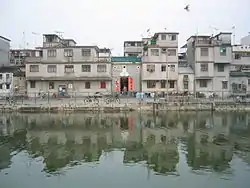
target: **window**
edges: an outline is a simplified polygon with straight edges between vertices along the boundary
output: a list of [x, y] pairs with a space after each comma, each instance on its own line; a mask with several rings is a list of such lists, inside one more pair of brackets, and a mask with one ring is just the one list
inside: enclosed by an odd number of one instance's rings
[[[90, 89], [91, 88], [91, 85], [90, 82], [85, 82], [85, 89]], [[101, 85], [102, 86], [102, 85]], [[102, 87], [101, 87], [102, 88]]]
[[175, 88], [175, 81], [171, 80], [169, 82], [169, 88]]
[[226, 56], [226, 47], [220, 47], [220, 55], [222, 56]]
[[159, 56], [159, 49], [151, 49], [151, 56]]
[[168, 51], [168, 55], [171, 56], [176, 56], [176, 49], [169, 49]]
[[107, 68], [106, 65], [97, 65], [97, 72], [107, 72]]
[[228, 89], [228, 81], [222, 81], [222, 89]]
[[82, 72], [91, 72], [91, 65], [82, 65]]
[[208, 70], [208, 64], [207, 63], [204, 63], [200, 64], [200, 71], [203, 72], [207, 72]]
[[155, 65], [147, 65], [147, 72], [154, 72], [155, 70]]
[[73, 73], [74, 71], [74, 65], [65, 65], [65, 73]]
[[184, 80], [188, 80], [188, 75], [184, 75], [183, 78]]
[[30, 68], [30, 72], [39, 72], [39, 65], [30, 65], [29, 68]]
[[155, 88], [156, 86], [156, 81], [152, 80], [148, 80], [147, 83], [147, 88]]
[[234, 59], [241, 59], [241, 55], [239, 54], [235, 54], [234, 57]]
[[218, 72], [224, 72], [224, 64], [218, 64]]
[[166, 71], [166, 65], [161, 65], [161, 71], [164, 72]]
[[188, 81], [184, 81], [183, 84], [184, 89], [188, 89]]
[[8, 74], [6, 74], [6, 79], [9, 79], [10, 77], [10, 75]]
[[250, 85], [250, 79], [248, 79], [248, 85]]
[[56, 73], [57, 71], [57, 66], [55, 65], [47, 65], [47, 72], [50, 73]]
[[203, 56], [208, 56], [209, 54], [208, 48], [200, 48], [200, 49], [201, 56], [205, 57]]
[[105, 81], [101, 81], [100, 84], [100, 88], [102, 89], [106, 89], [106, 82]]
[[200, 88], [207, 88], [207, 80], [200, 80]]
[[0, 79], [4, 78], [3, 77], [2, 73], [1, 75], [0, 73]]
[[47, 56], [50, 57], [56, 57], [56, 50], [48, 50], [47, 52]]
[[169, 67], [171, 72], [175, 72], [175, 65], [168, 65], [168, 67]]
[[10, 89], [10, 84], [6, 84], [6, 89]]
[[161, 88], [166, 88], [166, 80], [161, 80]]
[[91, 49], [82, 49], [82, 56], [89, 57], [91, 56]]
[[54, 82], [49, 82], [49, 89], [54, 89], [55, 87], [54, 86]]
[[73, 57], [73, 49], [64, 49], [64, 56], [67, 57]]
[[3, 89], [3, 84], [0, 84], [0, 89]]
[[161, 40], [166, 40], [166, 34], [161, 34]]
[[170, 39], [171, 41], [175, 41], [177, 37], [175, 36], [177, 35], [170, 35]]
[[36, 82], [34, 81], [30, 81], [30, 88], [36, 88]]

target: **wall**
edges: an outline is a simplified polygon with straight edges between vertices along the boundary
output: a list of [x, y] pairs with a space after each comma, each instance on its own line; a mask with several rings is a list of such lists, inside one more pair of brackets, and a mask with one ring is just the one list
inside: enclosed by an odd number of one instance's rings
[[[111, 77], [111, 63], [83, 63], [77, 64], [75, 63], [70, 65], [75, 65], [74, 66], [74, 73], [65, 73], [65, 65], [69, 65], [70, 64], [43, 64], [39, 63], [41, 64], [26, 64], [26, 76], [27, 78], [32, 77], [41, 77], [45, 78], [54, 77], [65, 77], [65, 80], [67, 80], [67, 78], [84, 77]], [[57, 65], [57, 69], [56, 73], [48, 73], [47, 70], [47, 66], [50, 65]], [[100, 64], [105, 64], [107, 72], [97, 72], [97, 65], [99, 65]], [[30, 72], [30, 65], [39, 65], [39, 72]], [[82, 72], [82, 65], [91, 65], [91, 72]]]
[[13, 77], [13, 87], [14, 89], [17, 85], [18, 87], [18, 93], [23, 94], [25, 94], [27, 90], [26, 85], [26, 78], [24, 77]]
[[[95, 48], [82, 48], [78, 47], [76, 48], [59, 48], [55, 49], [57, 53], [56, 57], [48, 57], [48, 50], [50, 49], [43, 49], [43, 54], [42, 61], [45, 62], [67, 62], [72, 61], [76, 62], [89, 61], [97, 61], [98, 59], [98, 54]], [[64, 49], [73, 49], [73, 57], [65, 57], [64, 54]], [[91, 56], [89, 57], [82, 56], [82, 49], [91, 49]]]
[[170, 84], [167, 85], [169, 86], [165, 88], [161, 88], [161, 82], [159, 81], [156, 82], [156, 87], [154, 88], [147, 88], [147, 81], [142, 81], [142, 91], [145, 92], [168, 92], [166, 91], [171, 92], [177, 92], [177, 83], [178, 85], [177, 81], [175, 81], [174, 86], [174, 88], [170, 88]]
[[114, 92], [115, 90], [115, 82], [120, 79], [120, 74], [123, 70], [127, 72], [128, 72], [129, 76], [131, 76], [134, 80], [134, 87], [135, 91], [140, 91], [141, 84], [140, 83], [141, 77], [140, 73], [141, 69], [141, 64], [139, 63], [132, 63], [126, 62], [128, 63], [120, 62], [113, 62], [112, 66], [112, 70], [113, 88]]
[[198, 77], [213, 77], [214, 75], [214, 63], [212, 62], [205, 62], [204, 60], [204, 63], [208, 63], [208, 71], [206, 72], [202, 72], [201, 69], [201, 63], [197, 63], [196, 61], [195, 65], [195, 76]]
[[[162, 53], [161, 48], [148, 48], [148, 56], [143, 56], [142, 58], [142, 62], [167, 62], [171, 63], [174, 62], [178, 62], [178, 48], [168, 48], [169, 50], [174, 49], [176, 50], [176, 52], [175, 56], [169, 56], [168, 54], [167, 58], [165, 53]], [[159, 51], [159, 56], [154, 56], [151, 54], [151, 50], [154, 49], [158, 49]]]
[[[71, 83], [73, 87], [74, 88], [68, 88], [67, 90], [69, 95], [74, 96], [85, 96], [92, 95], [96, 92], [99, 92], [103, 94], [110, 94], [111, 92], [111, 81], [106, 81], [106, 89], [101, 89], [100, 86], [100, 81], [89, 81], [91, 84], [91, 88], [89, 89], [85, 89], [85, 81], [41, 81], [36, 81], [36, 87], [34, 88], [30, 88], [30, 81], [27, 81], [27, 90], [28, 96], [33, 97], [38, 94], [39, 91], [48, 92], [52, 93], [50, 94], [57, 93], [60, 85], [66, 85], [66, 88], [69, 83]], [[49, 89], [49, 82], [53, 82], [54, 84], [54, 89]]]
[[3, 40], [0, 36], [0, 66], [6, 65], [10, 65], [9, 53], [10, 49], [10, 42], [4, 39]]
[[196, 80], [196, 92], [203, 92], [207, 93], [208, 92], [212, 92], [213, 90], [213, 80], [211, 79], [212, 80], [208, 80], [207, 85], [207, 87], [206, 88], [202, 87], [200, 87], [200, 81], [202, 80]]
[[[170, 69], [170, 67], [166, 68], [167, 71], [161, 71], [161, 67], [162, 65], [166, 65], [167, 64], [163, 62], [163, 63], [145, 63], [142, 64], [142, 80], [166, 80], [166, 79], [168, 75], [169, 80], [177, 80], [178, 78], [178, 63], [173, 64], [175, 63], [170, 64], [170, 63], [167, 65], [175, 65], [175, 70], [173, 73]], [[155, 65], [155, 70], [156, 71], [152, 72], [147, 71], [147, 65]], [[168, 74], [167, 72], [168, 70]]]
[[[2, 84], [2, 89], [0, 89], [0, 96], [5, 96], [11, 94], [13, 90], [13, 73], [4, 73], [0, 73], [2, 75], [2, 79], [0, 81], [1, 86]], [[6, 84], [9, 84], [9, 89], [6, 88]], [[9, 77], [7, 80], [6, 75], [8, 74], [9, 76]]]
[[[177, 92], [182, 92], [186, 91], [193, 92], [194, 88], [194, 74], [190, 74], [186, 73], [183, 74], [179, 73], [178, 78], [178, 85], [177, 83], [178, 88]], [[183, 79], [184, 75], [188, 75], [188, 89], [184, 89], [184, 84]]]
[[208, 48], [208, 56], [201, 56], [201, 47], [200, 47], [196, 47], [196, 61], [200, 61], [209, 62], [214, 61], [214, 51], [213, 47], [202, 47], [203, 48]]
[[226, 48], [226, 55], [224, 56], [223, 57], [220, 53], [221, 47], [216, 46], [215, 48], [214, 46], [214, 61], [217, 63], [231, 63], [232, 61], [232, 48], [231, 46], [227, 47]]

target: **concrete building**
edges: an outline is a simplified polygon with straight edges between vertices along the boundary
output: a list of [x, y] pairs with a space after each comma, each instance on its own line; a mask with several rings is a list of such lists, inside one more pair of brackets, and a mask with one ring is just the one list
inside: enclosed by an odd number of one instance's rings
[[10, 40], [4, 37], [0, 36], [0, 66], [9, 66], [10, 62], [10, 54], [9, 56], [10, 48]]
[[20, 70], [19, 68], [15, 67], [1, 67], [0, 70], [0, 97], [3, 97], [15, 95], [24, 95], [26, 91], [26, 84], [25, 73]]
[[26, 69], [27, 91], [29, 96], [33, 96], [39, 92], [48, 92], [52, 94], [75, 95], [91, 95], [96, 92], [100, 92], [104, 94], [107, 94], [111, 92], [111, 62], [105, 61], [99, 58], [100, 49], [96, 46], [78, 46], [74, 40], [70, 39], [63, 39], [56, 35], [52, 34], [44, 35], [44, 36], [41, 56], [30, 57], [26, 58]]
[[124, 86], [125, 87], [127, 88], [129, 92], [137, 92], [141, 91], [141, 58], [137, 57], [127, 56], [129, 57], [113, 57], [111, 58], [112, 66], [112, 78], [113, 82], [112, 87], [113, 85], [113, 91], [118, 92], [124, 91], [123, 90]]
[[124, 44], [124, 56], [133, 56], [138, 57], [142, 55], [143, 49], [143, 41], [125, 41]]
[[144, 39], [144, 45], [143, 50], [144, 50], [142, 58], [142, 91], [147, 92], [177, 92], [178, 68], [178, 33], [174, 32], [163, 32], [159, 33], [155, 33], [151, 39]]
[[249, 95], [250, 93], [250, 44], [246, 45], [247, 44], [247, 40], [246, 41], [243, 39], [248, 39], [249, 38], [245, 37], [240, 41], [244, 44], [233, 46], [233, 60], [231, 65], [230, 80], [230, 88], [232, 95]]
[[195, 36], [191, 36], [187, 41], [187, 45], [184, 46], [187, 48], [188, 64], [193, 68], [195, 77], [194, 92], [200, 92], [206, 94], [210, 92], [214, 92], [220, 96], [229, 95], [229, 77], [230, 65], [232, 61], [232, 52], [231, 37], [231, 33], [222, 32], [217, 35], [213, 36], [200, 36], [202, 35]]

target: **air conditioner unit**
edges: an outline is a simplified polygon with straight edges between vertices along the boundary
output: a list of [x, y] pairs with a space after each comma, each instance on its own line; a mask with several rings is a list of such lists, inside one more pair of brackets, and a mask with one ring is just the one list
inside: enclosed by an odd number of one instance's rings
[[162, 53], [167, 53], [167, 49], [166, 48], [162, 48]]

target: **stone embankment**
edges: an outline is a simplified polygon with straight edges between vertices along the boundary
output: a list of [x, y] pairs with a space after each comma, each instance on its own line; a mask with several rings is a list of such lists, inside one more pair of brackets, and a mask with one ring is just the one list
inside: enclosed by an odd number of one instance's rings
[[0, 111], [5, 112], [24, 112], [22, 113], [29, 112], [65, 112], [69, 111], [72, 112], [76, 111], [81, 112], [117, 112], [140, 111], [150, 111], [154, 112], [165, 111], [250, 111], [250, 103], [217, 102], [201, 103], [154, 103], [132, 103], [122, 104], [100, 105], [90, 105], [68, 104], [46, 104], [40, 105], [30, 104], [24, 105], [26, 104], [10, 105], [0, 105]]

